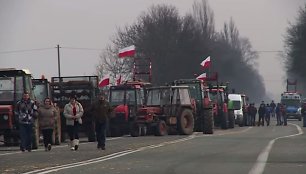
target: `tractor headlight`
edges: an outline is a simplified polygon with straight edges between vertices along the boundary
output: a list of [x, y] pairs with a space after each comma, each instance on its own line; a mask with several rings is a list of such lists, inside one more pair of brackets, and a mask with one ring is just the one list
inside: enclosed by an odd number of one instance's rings
[[3, 119], [6, 120], [8, 120], [8, 115], [3, 115]]

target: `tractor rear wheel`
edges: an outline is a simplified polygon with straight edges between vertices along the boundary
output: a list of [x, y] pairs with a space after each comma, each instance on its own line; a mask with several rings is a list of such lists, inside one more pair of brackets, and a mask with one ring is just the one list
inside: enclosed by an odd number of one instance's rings
[[214, 122], [213, 116], [212, 109], [206, 109], [208, 110], [204, 110], [204, 116], [203, 114], [204, 119], [204, 123], [203, 132], [205, 134], [213, 134]]
[[155, 131], [155, 136], [163, 136], [167, 135], [167, 126], [164, 120], [162, 120], [158, 121], [158, 122], [155, 128], [156, 128]]
[[180, 133], [180, 134], [187, 135], [191, 135], [193, 133], [194, 125], [194, 117], [191, 110], [189, 109], [183, 109], [181, 113], [178, 117], [178, 129]]
[[228, 129], [228, 113], [226, 112], [222, 112], [220, 113], [221, 119], [221, 129]]
[[140, 136], [141, 132], [141, 128], [140, 128], [139, 124], [138, 124], [134, 122], [135, 123], [131, 123], [130, 133], [132, 137], [136, 137]]

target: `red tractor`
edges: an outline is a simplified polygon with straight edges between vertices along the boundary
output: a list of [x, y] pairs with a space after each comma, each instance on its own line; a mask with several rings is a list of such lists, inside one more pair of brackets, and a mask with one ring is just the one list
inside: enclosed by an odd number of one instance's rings
[[[19, 145], [19, 129], [18, 116], [15, 111], [16, 104], [18, 100], [21, 100], [24, 92], [28, 92], [30, 94], [30, 98], [35, 99], [31, 77], [29, 70], [19, 70], [12, 68], [8, 69], [0, 69], [0, 135], [3, 135], [4, 139], [4, 146], [15, 145]], [[39, 140], [38, 127], [38, 121], [36, 118], [33, 126], [32, 149], [37, 149]]]
[[134, 121], [131, 127], [131, 136], [136, 137], [141, 135], [152, 134], [157, 136], [161, 136], [165, 135], [169, 133], [177, 133], [187, 135], [193, 134], [194, 125], [194, 121], [193, 108], [189, 92], [189, 86], [165, 86], [163, 87], [157, 87], [147, 88], [146, 107], [140, 108], [137, 113]]
[[151, 84], [146, 82], [134, 81], [126, 82], [120, 85], [115, 86], [111, 86], [109, 90], [109, 101], [110, 105], [114, 108], [114, 112], [109, 120], [108, 134], [111, 136], [121, 136], [125, 134], [129, 134], [130, 124], [135, 118], [136, 113], [138, 109], [144, 106], [144, 102], [146, 91], [146, 87], [151, 86]]

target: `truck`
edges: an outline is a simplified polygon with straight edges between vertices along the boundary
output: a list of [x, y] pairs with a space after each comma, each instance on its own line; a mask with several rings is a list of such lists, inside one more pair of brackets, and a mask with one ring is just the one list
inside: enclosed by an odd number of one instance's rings
[[153, 87], [147, 88], [146, 106], [139, 109], [137, 113], [134, 121], [131, 126], [131, 136], [136, 137], [142, 135], [153, 134], [157, 136], [163, 136], [168, 134], [173, 134], [177, 133], [185, 135], [189, 135], [193, 133], [194, 127], [194, 117], [192, 109], [193, 109], [189, 92], [189, 86], [160, 86], [158, 87]]
[[286, 108], [287, 118], [299, 119], [297, 120], [301, 121], [302, 119], [302, 115], [301, 110], [302, 102], [301, 95], [297, 92], [285, 92], [281, 94], [281, 103], [286, 105]]
[[82, 104], [84, 111], [83, 117], [82, 118], [83, 122], [79, 129], [80, 133], [84, 134], [88, 137], [88, 141], [91, 142], [95, 141], [95, 130], [93, 118], [91, 116], [90, 112], [90, 108], [92, 104], [96, 99], [99, 92], [98, 83], [98, 76], [68, 76], [64, 77], [51, 77], [51, 81], [50, 86], [52, 98], [59, 108], [61, 120], [61, 142], [65, 141], [66, 137], [66, 120], [63, 114], [64, 107], [70, 100], [68, 99], [72, 96], [75, 96], [78, 102]]
[[213, 130], [214, 126], [213, 120], [212, 103], [209, 97], [207, 89], [208, 87], [204, 81], [203, 80], [195, 79], [180, 79], [174, 81], [174, 84], [180, 86], [189, 86], [190, 96], [194, 107], [193, 112], [194, 110], [194, 122], [195, 120], [194, 127], [194, 131], [200, 132], [200, 131], [204, 133], [205, 134], [213, 134]]
[[[31, 74], [29, 70], [23, 69], [8, 68], [6, 69], [0, 69], [0, 135], [3, 135], [4, 141], [4, 146], [17, 145], [20, 143], [19, 130], [18, 116], [16, 112], [15, 112], [17, 101], [21, 100], [23, 96], [24, 92], [29, 92], [30, 98], [34, 100], [35, 96], [34, 97], [33, 84], [31, 78]], [[39, 142], [39, 134], [38, 121], [39, 120], [35, 119], [33, 129], [32, 145], [32, 149], [37, 149]]]
[[129, 134], [130, 127], [130, 123], [134, 120], [136, 113], [138, 109], [144, 106], [144, 102], [145, 98], [146, 90], [147, 87], [151, 86], [151, 83], [138, 81], [127, 81], [119, 85], [111, 86], [109, 90], [109, 101], [110, 105], [114, 108], [113, 116], [109, 120], [108, 134], [111, 136], [121, 136], [125, 134]]

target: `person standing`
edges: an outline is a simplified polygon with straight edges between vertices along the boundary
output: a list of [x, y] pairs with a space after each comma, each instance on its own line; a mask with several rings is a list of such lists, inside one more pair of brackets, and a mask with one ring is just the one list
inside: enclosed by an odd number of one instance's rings
[[82, 105], [77, 101], [75, 96], [71, 96], [70, 99], [69, 103], [66, 104], [64, 108], [64, 112], [63, 113], [66, 120], [67, 131], [70, 138], [70, 143], [69, 143], [71, 151], [72, 150], [78, 150], [79, 144], [79, 137], [78, 135], [79, 125], [82, 124], [82, 118], [84, 111]]
[[255, 120], [257, 112], [257, 108], [256, 108], [254, 103], [252, 104], [250, 104], [249, 111], [249, 115], [251, 116], [250, 123], [251, 126], [255, 126]]
[[270, 104], [271, 110], [271, 114], [273, 119], [275, 117], [275, 113], [276, 105], [273, 100], [272, 100]]
[[282, 104], [278, 103], [275, 110], [277, 121], [277, 125], [276, 123], [277, 126], [282, 125], [281, 112], [281, 105]]
[[45, 149], [45, 151], [50, 151], [51, 149], [52, 140], [53, 130], [55, 126], [55, 122], [57, 115], [57, 111], [53, 105], [52, 104], [51, 99], [47, 97], [47, 98], [44, 99], [44, 103], [40, 105], [38, 109], [38, 113], [39, 127], [42, 132], [43, 136], [43, 140]]
[[112, 111], [112, 109], [107, 100], [106, 100], [104, 95], [100, 94], [97, 101], [93, 103], [93, 104], [90, 110], [91, 110], [92, 115], [95, 122], [95, 128], [97, 140], [98, 141], [97, 148], [100, 149], [105, 150], [106, 132], [106, 126], [109, 115]]
[[266, 111], [266, 110], [265, 106], [266, 108], [264, 101], [261, 102], [263, 103], [261, 103], [259, 108], [258, 111], [259, 118], [258, 122], [258, 126], [262, 125], [263, 127], [264, 125], [264, 119]]
[[285, 126], [287, 126], [287, 119], [286, 106], [285, 104], [282, 104], [281, 109], [283, 124]]
[[266, 109], [265, 118], [266, 124], [268, 127], [270, 123], [271, 111], [271, 106], [270, 108], [269, 104], [266, 105]]
[[33, 128], [34, 118], [38, 117], [37, 116], [36, 111], [37, 113], [37, 107], [35, 104], [34, 100], [30, 99], [30, 96], [28, 92], [24, 92], [23, 97], [19, 102], [18, 100], [16, 107], [16, 111], [18, 115], [19, 125], [19, 129], [21, 141], [20, 145], [20, 149], [23, 153], [26, 149], [29, 152], [31, 152], [32, 148], [32, 143], [31, 139], [32, 139]]

